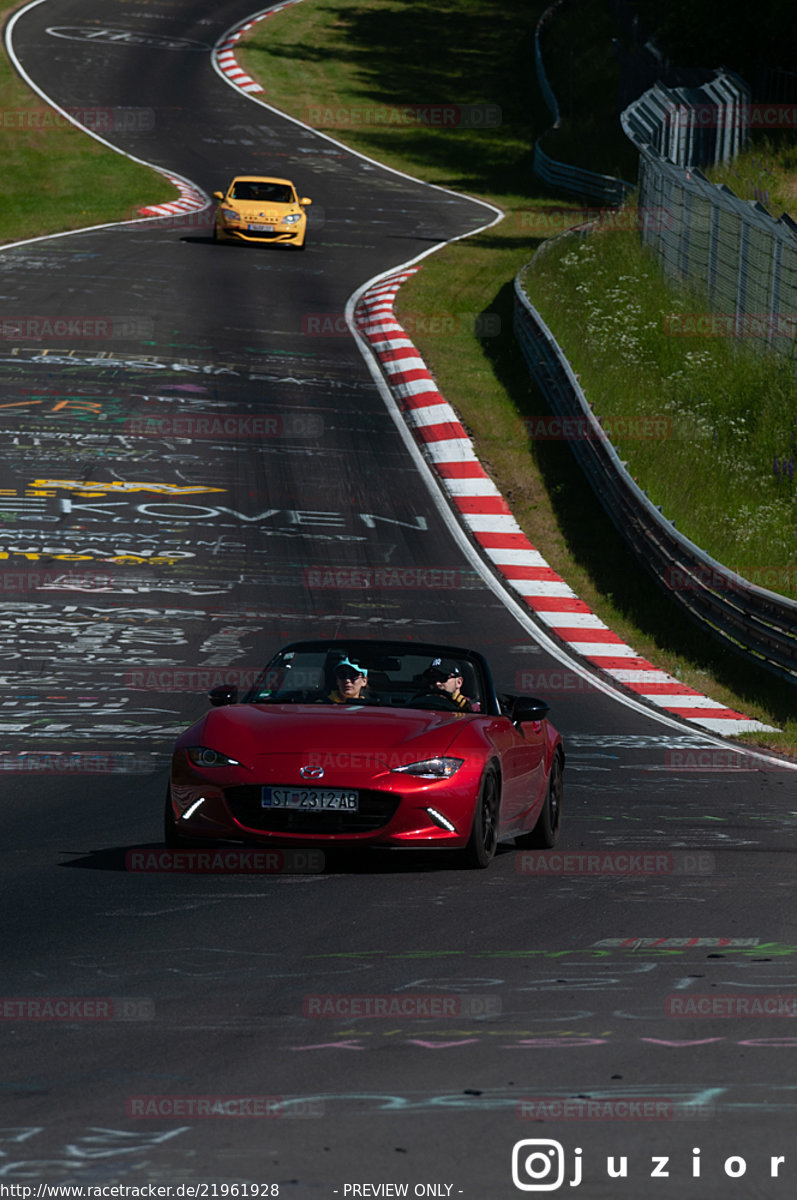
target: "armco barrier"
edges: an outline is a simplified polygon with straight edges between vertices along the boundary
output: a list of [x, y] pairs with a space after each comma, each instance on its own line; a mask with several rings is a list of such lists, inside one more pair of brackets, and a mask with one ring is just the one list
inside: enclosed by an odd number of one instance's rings
[[560, 191], [601, 204], [622, 204], [626, 196], [636, 189], [634, 184], [555, 160], [542, 149], [541, 141], [555, 132], [560, 123], [560, 112], [557, 98], [550, 84], [545, 70], [541, 48], [541, 37], [556, 11], [563, 7], [567, 0], [557, 0], [542, 14], [535, 28], [535, 67], [538, 83], [547, 106], [555, 124], [534, 143], [533, 173], [552, 189]]
[[621, 205], [629, 193], [634, 190], [634, 185], [614, 177], [595, 173], [581, 168], [560, 162], [550, 157], [541, 147], [542, 138], [535, 143], [533, 167], [535, 175], [551, 188], [604, 205]]
[[746, 652], [779, 677], [797, 686], [797, 603], [750, 583], [718, 563], [675, 529], [629, 474], [590, 408], [571, 367], [541, 316], [529, 301], [521, 284], [522, 271], [515, 281], [515, 334], [531, 373], [555, 416], [577, 419], [591, 434], [571, 440], [571, 449], [613, 523], [660, 586], [698, 622], [736, 650]]

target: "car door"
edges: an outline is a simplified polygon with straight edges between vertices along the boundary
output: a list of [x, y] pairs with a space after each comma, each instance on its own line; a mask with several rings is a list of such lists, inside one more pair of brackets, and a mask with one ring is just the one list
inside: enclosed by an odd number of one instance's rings
[[494, 744], [499, 752], [502, 774], [501, 830], [507, 833], [528, 828], [530, 823], [529, 814], [544, 794], [545, 778], [545, 737], [543, 720], [515, 724], [508, 715], [496, 719], [492, 734]]

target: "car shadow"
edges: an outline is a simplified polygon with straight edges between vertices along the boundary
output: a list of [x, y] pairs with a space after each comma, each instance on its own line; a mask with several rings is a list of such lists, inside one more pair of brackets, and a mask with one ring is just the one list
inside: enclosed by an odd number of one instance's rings
[[[110, 847], [87, 851], [61, 851], [65, 855], [76, 855], [57, 865], [69, 869], [94, 870], [134, 874], [166, 874], [176, 876], [257, 878], [312, 874], [345, 875], [420, 874], [469, 870], [456, 851], [371, 848], [367, 850], [334, 850], [311, 848], [245, 846], [239, 843], [226, 842], [210, 843], [188, 842], [178, 850], [166, 847], [161, 841]], [[497, 848], [496, 861], [516, 852], [511, 845], [504, 843]], [[281, 859], [284, 852], [293, 853], [294, 860]], [[201, 851], [204, 863], [196, 857]], [[265, 863], [261, 870], [257, 865], [258, 861]]]
[[191, 234], [181, 236], [179, 240], [183, 243], [213, 246], [219, 249], [253, 249], [257, 251], [267, 251], [273, 253], [292, 254], [297, 252], [297, 247], [291, 243], [281, 242], [246, 243], [233, 240], [216, 240], [210, 235], [203, 235]]

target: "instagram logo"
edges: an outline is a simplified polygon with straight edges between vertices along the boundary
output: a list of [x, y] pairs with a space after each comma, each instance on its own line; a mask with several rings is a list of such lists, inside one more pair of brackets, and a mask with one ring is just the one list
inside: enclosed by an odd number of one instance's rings
[[[512, 1175], [514, 1185], [521, 1190], [531, 1192], [553, 1191], [559, 1189], [564, 1181], [565, 1167], [564, 1148], [559, 1142], [552, 1139], [524, 1139], [514, 1144], [512, 1154]], [[576, 1178], [570, 1186], [577, 1186], [580, 1181], [580, 1158], [576, 1158]], [[579, 1157], [582, 1151], [576, 1148], [575, 1153]]]

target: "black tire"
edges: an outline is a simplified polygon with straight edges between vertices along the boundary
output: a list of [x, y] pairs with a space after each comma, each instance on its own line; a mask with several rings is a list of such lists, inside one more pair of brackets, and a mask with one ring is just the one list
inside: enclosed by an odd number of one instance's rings
[[563, 762], [561, 753], [556, 751], [552, 763], [545, 800], [534, 830], [515, 838], [516, 845], [524, 848], [537, 849], [550, 849], [556, 845], [561, 827], [563, 792]]
[[498, 773], [494, 766], [489, 765], [483, 777], [469, 841], [463, 853], [464, 864], [470, 868], [483, 869], [489, 865], [495, 855], [498, 843], [498, 834], [500, 810], [500, 782]]
[[164, 817], [164, 841], [167, 847], [174, 848], [178, 848], [186, 845], [185, 840], [178, 832], [175, 822], [171, 799], [170, 787], [167, 787], [165, 800]]

